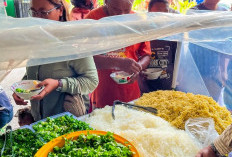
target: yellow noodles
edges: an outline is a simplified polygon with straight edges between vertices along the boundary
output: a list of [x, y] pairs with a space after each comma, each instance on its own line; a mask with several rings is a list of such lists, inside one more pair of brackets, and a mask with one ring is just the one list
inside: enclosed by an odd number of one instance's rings
[[212, 98], [207, 96], [201, 95], [195, 95], [191, 93], [187, 93], [176, 91], [164, 91], [160, 90], [155, 92], [146, 93], [134, 103], [138, 104], [137, 105], [154, 107], [158, 109], [158, 116], [165, 119], [173, 125], [180, 129], [184, 129], [185, 121], [191, 118], [201, 117], [206, 118], [213, 118], [215, 123], [215, 128], [220, 135], [226, 128], [226, 127], [232, 123], [232, 119], [229, 111], [224, 107], [219, 106]]

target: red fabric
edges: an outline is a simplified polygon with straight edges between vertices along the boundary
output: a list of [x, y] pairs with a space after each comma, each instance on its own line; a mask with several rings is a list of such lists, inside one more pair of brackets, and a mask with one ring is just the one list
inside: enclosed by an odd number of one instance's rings
[[[140, 97], [140, 91], [139, 86], [137, 81], [131, 84], [118, 84], [113, 81], [111, 77], [110, 79], [110, 74], [115, 71], [108, 69], [110, 70], [98, 70], [99, 81], [99, 85], [98, 86], [92, 94], [91, 99], [92, 103], [95, 107], [100, 108], [104, 107], [107, 105], [113, 105], [113, 101], [116, 100], [127, 102], [131, 101]], [[142, 42], [144, 43], [140, 43], [124, 48], [105, 54], [105, 55], [113, 57], [118, 57], [131, 58], [135, 60], [135, 61], [139, 61], [139, 57], [146, 55], [151, 55], [150, 44], [150, 42]], [[106, 17], [106, 15], [102, 7], [101, 7], [91, 11], [86, 17], [87, 18], [98, 20], [104, 17]]]
[[73, 8], [70, 14], [71, 18], [72, 21], [84, 19], [86, 16], [90, 11], [89, 9], [74, 8]]
[[4, 0], [4, 6], [7, 7], [7, 3], [6, 0]]
[[88, 19], [93, 19], [98, 20], [102, 18], [107, 16], [103, 9], [103, 5], [102, 7], [97, 8], [90, 11], [85, 18]]

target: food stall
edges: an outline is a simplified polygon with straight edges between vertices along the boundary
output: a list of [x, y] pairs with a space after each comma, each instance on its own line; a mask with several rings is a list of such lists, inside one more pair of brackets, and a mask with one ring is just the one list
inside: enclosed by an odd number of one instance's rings
[[[106, 106], [105, 108], [95, 110], [92, 114], [82, 117], [74, 117], [68, 113], [51, 117], [16, 130], [1, 136], [0, 148], [4, 148], [3, 155], [30, 156], [35, 155], [40, 148], [50, 141], [62, 135], [67, 144], [63, 147], [53, 147], [53, 153], [48, 154], [55, 157], [55, 153], [68, 152], [73, 146], [68, 145], [73, 141], [68, 141], [69, 133], [81, 130], [99, 130], [112, 132], [128, 140], [132, 144], [129, 146], [122, 145], [119, 150], [131, 156], [158, 156], [156, 157], [194, 156], [202, 147], [207, 145], [221, 133], [232, 121], [230, 113], [225, 107], [220, 105], [212, 99], [209, 91], [199, 72], [188, 46], [191, 43], [206, 47], [219, 53], [229, 56], [231, 55], [232, 19], [232, 13], [228, 12], [223, 13], [215, 12], [190, 15], [179, 15], [159, 13], [148, 13], [129, 15], [111, 17], [102, 19], [98, 21], [91, 20], [77, 21], [62, 23], [46, 20], [33, 18], [17, 19], [0, 16], [0, 51], [1, 55], [0, 64], [0, 79], [2, 80], [10, 70], [20, 67], [51, 63], [101, 54], [140, 42], [158, 39], [172, 40], [182, 42], [179, 55], [176, 60], [175, 69], [173, 80], [173, 86], [177, 91], [158, 91], [145, 94], [139, 99], [133, 102], [137, 105], [156, 108], [159, 111], [157, 115], [129, 108], [119, 105], [115, 106], [115, 118], [112, 117], [112, 107]], [[107, 136], [107, 139], [114, 139], [111, 134], [105, 134], [94, 139], [101, 140]], [[79, 136], [83, 139], [93, 139], [88, 132], [86, 136]], [[204, 130], [192, 132], [192, 128], [201, 128], [205, 126]], [[189, 118], [203, 118], [195, 121]], [[136, 150], [127, 150], [133, 146]], [[113, 141], [108, 141], [119, 145]], [[219, 66], [221, 64], [214, 62]], [[213, 121], [207, 118], [212, 118], [214, 122]], [[199, 125], [202, 120], [203, 124]], [[207, 141], [204, 139], [211, 139]]]

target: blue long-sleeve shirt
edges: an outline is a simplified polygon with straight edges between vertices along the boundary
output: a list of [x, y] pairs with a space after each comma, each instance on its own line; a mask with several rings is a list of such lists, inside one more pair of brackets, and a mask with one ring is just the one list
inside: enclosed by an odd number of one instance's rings
[[11, 112], [12, 110], [13, 112], [13, 108], [12, 104], [11, 104], [9, 99], [1, 86], [0, 87], [0, 110], [7, 110]]

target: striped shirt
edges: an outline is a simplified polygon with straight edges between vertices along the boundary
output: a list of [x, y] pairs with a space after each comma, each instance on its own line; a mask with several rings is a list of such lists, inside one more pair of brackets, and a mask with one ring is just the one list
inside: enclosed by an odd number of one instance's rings
[[217, 150], [221, 155], [225, 155], [231, 152], [232, 152], [232, 124], [214, 141], [214, 144]]

